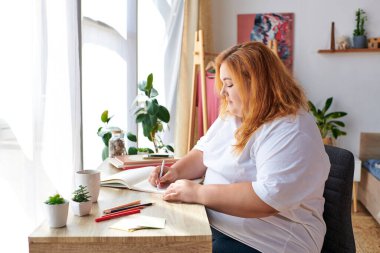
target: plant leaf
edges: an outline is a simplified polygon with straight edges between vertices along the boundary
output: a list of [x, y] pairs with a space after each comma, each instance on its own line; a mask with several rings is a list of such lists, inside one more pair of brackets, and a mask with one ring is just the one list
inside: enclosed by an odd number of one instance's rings
[[107, 158], [109, 157], [109, 150], [108, 146], [104, 146], [102, 152], [102, 159], [103, 161]]
[[109, 132], [105, 132], [107, 133], [103, 134], [102, 138], [103, 142], [104, 143], [107, 148], [108, 146], [109, 139], [112, 137], [112, 134]]
[[333, 124], [334, 124], [341, 127], [345, 127], [345, 123], [341, 121], [331, 121], [328, 123]]
[[156, 115], [159, 109], [159, 105], [158, 104], [156, 100], [156, 102], [154, 101], [147, 101], [147, 104], [148, 110], [147, 110], [150, 115]]
[[167, 123], [170, 121], [170, 115], [168, 110], [163, 106], [159, 106], [159, 111], [158, 109], [157, 117], [164, 122]]
[[137, 136], [136, 135], [131, 133], [132, 132], [128, 132], [127, 135], [127, 139], [133, 142], [137, 142]]
[[144, 113], [137, 115], [136, 119], [136, 123], [138, 123], [143, 122], [146, 117], [150, 118], [149, 117], [149, 115]]
[[128, 155], [136, 155], [138, 152], [137, 148], [135, 147], [129, 147], [128, 151]]
[[108, 110], [105, 110], [101, 115], [101, 121], [104, 123], [108, 123], [109, 119], [108, 118]]
[[157, 116], [154, 115], [150, 115], [150, 122], [152, 130], [154, 130], [154, 128], [157, 128]]
[[143, 124], [143, 132], [144, 136], [148, 138], [151, 142], [152, 140], [152, 139], [150, 135], [151, 129], [150, 124]]
[[330, 113], [326, 115], [325, 114], [325, 119], [328, 120], [339, 118], [346, 116], [348, 114], [345, 112], [334, 112]]
[[147, 81], [143, 81], [141, 82], [140, 82], [138, 86], [139, 90], [144, 91], [145, 93], [147, 83], [145, 82]]
[[147, 83], [146, 88], [145, 90], [150, 92], [153, 86], [153, 75], [152, 73], [148, 75], [147, 79]]
[[310, 101], [308, 101], [308, 103], [310, 110], [315, 117], [317, 114], [317, 110], [313, 103]]
[[165, 145], [166, 148], [172, 152], [174, 152], [174, 148], [170, 145]]
[[331, 97], [327, 99], [325, 103], [324, 108], [322, 110], [323, 114], [327, 113], [326, 112], [330, 107], [333, 101], [333, 97]]
[[150, 97], [153, 98], [158, 96], [159, 95], [157, 90], [152, 87], [150, 94]]

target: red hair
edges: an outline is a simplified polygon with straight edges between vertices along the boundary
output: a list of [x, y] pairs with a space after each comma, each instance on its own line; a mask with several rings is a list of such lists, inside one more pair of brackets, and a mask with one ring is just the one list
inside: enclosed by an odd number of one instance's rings
[[[259, 42], [247, 42], [232, 47], [220, 53], [216, 59], [216, 76], [215, 80], [216, 87], [220, 94], [223, 84], [220, 78], [220, 68], [222, 64], [226, 64], [230, 72], [233, 84], [237, 87], [243, 106], [242, 124], [235, 133], [236, 142], [235, 149], [236, 153], [241, 153], [252, 134], [264, 124], [278, 118], [290, 115], [296, 115], [300, 107], [308, 111], [307, 100], [302, 88], [296, 82], [278, 57], [266, 46]], [[223, 96], [220, 97], [220, 115], [224, 117], [227, 113], [227, 99]]]

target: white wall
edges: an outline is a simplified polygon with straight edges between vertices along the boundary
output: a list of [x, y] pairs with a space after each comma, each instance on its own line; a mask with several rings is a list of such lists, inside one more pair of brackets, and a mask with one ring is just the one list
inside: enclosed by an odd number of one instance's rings
[[237, 14], [244, 14], [279, 12], [291, 12], [295, 14], [294, 31], [294, 62], [293, 69], [295, 77], [303, 86], [309, 99], [320, 107], [324, 104], [326, 98], [333, 96], [334, 100], [331, 110], [335, 111], [340, 110], [345, 111], [349, 114], [345, 118], [347, 136], [340, 136], [336, 145], [348, 149], [358, 156], [360, 132], [366, 131], [371, 132], [380, 132], [380, 53], [317, 54], [318, 49], [328, 49], [330, 45], [331, 22], [335, 21], [335, 38], [344, 35], [351, 37], [355, 24], [355, 12], [358, 7], [367, 11], [368, 21], [365, 27], [368, 33], [368, 37], [380, 37], [380, 17], [377, 12], [380, 8], [380, 1], [372, 0], [340, 0], [268, 0], [264, 1], [254, 0], [212, 0], [212, 9], [214, 41], [214, 49], [219, 52], [237, 42]]

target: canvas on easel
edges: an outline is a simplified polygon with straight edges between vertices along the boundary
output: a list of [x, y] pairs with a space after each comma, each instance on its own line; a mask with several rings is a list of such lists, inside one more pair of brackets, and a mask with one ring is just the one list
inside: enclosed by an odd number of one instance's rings
[[263, 13], [261, 14], [244, 14], [238, 15], [238, 43], [249, 41], [258, 41], [270, 46], [270, 41], [276, 40], [277, 44], [277, 52], [284, 64], [292, 72], [293, 60], [293, 55], [294, 17], [294, 13]]

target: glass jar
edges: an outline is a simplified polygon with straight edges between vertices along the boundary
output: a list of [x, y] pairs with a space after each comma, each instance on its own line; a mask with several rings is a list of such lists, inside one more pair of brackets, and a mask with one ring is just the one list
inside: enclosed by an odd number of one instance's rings
[[112, 136], [109, 140], [109, 146], [108, 144], [109, 152], [109, 158], [113, 158], [113, 157], [122, 155], [126, 155], [126, 150], [124, 136], [121, 130], [113, 130], [112, 132]]

